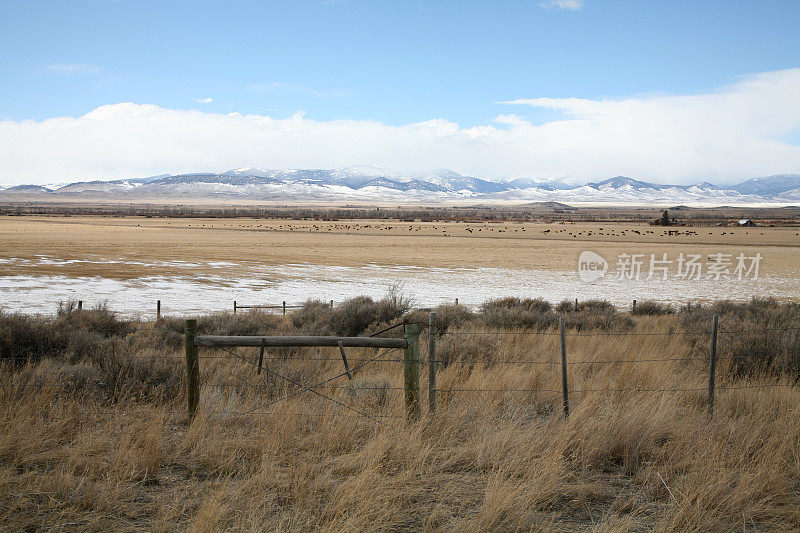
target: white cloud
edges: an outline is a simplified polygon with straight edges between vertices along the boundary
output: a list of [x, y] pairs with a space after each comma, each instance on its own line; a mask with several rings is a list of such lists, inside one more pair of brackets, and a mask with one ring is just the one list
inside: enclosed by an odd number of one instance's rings
[[583, 0], [542, 0], [539, 5], [546, 8], [551, 9], [556, 9], [569, 10], [573, 11], [581, 9], [584, 5]]
[[521, 111], [529, 107], [558, 109], [564, 116], [539, 125], [518, 114], [499, 115], [493, 123], [463, 126], [443, 118], [397, 126], [366, 120], [315, 121], [299, 113], [283, 120], [264, 115], [223, 114], [126, 103], [101, 106], [83, 116], [0, 122], [0, 183], [45, 182], [56, 180], [105, 178], [226, 169], [250, 166], [265, 168], [330, 168], [371, 163], [390, 168], [449, 168], [467, 174], [492, 177], [515, 176], [592, 179], [620, 174], [663, 182], [687, 183], [707, 179], [721, 183], [754, 176], [800, 171], [800, 147], [784, 141], [800, 132], [800, 68], [753, 75], [738, 83], [708, 94], [600, 100], [565, 98], [534, 98], [509, 101]]
[[83, 63], [76, 63], [72, 64], [51, 64], [46, 67], [47, 70], [61, 74], [98, 74], [102, 72], [102, 68], [95, 65]]
[[198, 103], [206, 104], [213, 103], [213, 98], [209, 97], [205, 97], [207, 98], [192, 98], [192, 100]]

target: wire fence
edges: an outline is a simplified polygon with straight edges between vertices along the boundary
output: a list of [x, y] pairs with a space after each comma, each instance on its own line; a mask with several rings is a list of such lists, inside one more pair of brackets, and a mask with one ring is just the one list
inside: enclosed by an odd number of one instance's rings
[[[649, 363], [675, 363], [706, 362], [703, 356], [675, 356], [632, 358], [569, 360], [565, 358], [529, 359], [504, 359], [442, 360], [427, 358], [385, 357], [396, 352], [401, 348], [388, 348], [373, 357], [348, 358], [355, 367], [308, 384], [286, 374], [278, 364], [263, 366], [264, 374], [256, 377], [257, 382], [205, 381], [201, 386], [241, 390], [268, 391], [271, 395], [281, 390], [275, 383], [283, 383], [284, 394], [266, 400], [251, 408], [223, 413], [225, 417], [259, 414], [290, 413], [286, 409], [274, 410], [275, 406], [306, 393], [311, 394], [335, 408], [380, 423], [387, 418], [405, 418], [401, 416], [377, 412], [367, 412], [365, 406], [351, 404], [352, 399], [333, 397], [338, 392], [376, 391], [383, 393], [410, 393], [433, 392], [446, 395], [506, 393], [564, 395], [566, 403], [566, 380], [563, 388], [533, 386], [529, 387], [511, 386], [507, 387], [435, 386], [432, 380], [427, 388], [387, 385], [366, 385], [342, 380], [370, 365], [397, 364], [427, 366], [434, 363], [436, 369], [432, 375], [449, 366], [493, 367], [497, 365], [569, 367], [601, 365], [629, 365]], [[796, 384], [774, 382], [751, 384], [737, 382], [715, 385], [710, 386], [660, 387], [585, 387], [568, 390], [570, 395], [632, 393], [698, 393], [712, 391], [761, 390], [784, 388], [797, 388]], [[506, 331], [446, 331], [436, 334], [434, 330], [428, 331], [439, 339], [472, 335], [505, 337], [534, 335], [557, 336], [564, 338], [614, 336], [702, 336], [705, 332], [671, 330], [658, 332]], [[178, 355], [108, 353], [97, 356], [103, 359], [126, 361], [158, 361], [184, 367], [185, 361]], [[293, 353], [285, 355], [262, 357], [262, 361], [273, 363], [308, 362], [315, 363], [342, 363], [342, 358]], [[199, 354], [198, 359], [237, 361], [253, 367], [261, 368], [257, 362], [223, 346], [218, 346], [216, 352]], [[717, 333], [730, 336], [779, 334], [800, 331], [800, 327], [789, 327], [753, 329], [719, 329]], [[0, 390], [12, 388], [21, 389], [30, 387], [68, 389], [75, 384], [67, 383], [46, 383], [34, 380], [21, 382], [0, 382]], [[374, 337], [401, 326], [412, 324], [423, 327], [428, 324], [400, 322], [370, 335]], [[137, 328], [133, 334], [142, 334], [159, 329], [158, 327]], [[734, 359], [732, 355], [715, 355], [715, 361]], [[322, 364], [318, 370], [323, 371], [330, 368]], [[264, 382], [268, 376], [274, 382]], [[311, 411], [304, 414], [315, 414], [319, 411]]]
[[[554, 359], [433, 361], [437, 367], [445, 367], [453, 365], [487, 366], [502, 365], [560, 365], [564, 367], [573, 367], [577, 365], [613, 365], [651, 363], [678, 363], [701, 360], [697, 357], [673, 357], [662, 357], [578, 360]], [[563, 395], [567, 413], [566, 369], [563, 389], [535, 387], [439, 387], [433, 388], [435, 381], [431, 381], [428, 388], [428, 394], [434, 392], [442, 394], [465, 394], [510, 393]], [[420, 394], [420, 387], [403, 387], [384, 385], [374, 386], [346, 384], [342, 385], [330, 383], [347, 374], [343, 373], [296, 392], [285, 395], [240, 414], [251, 414], [310, 389], [326, 389], [355, 391], [400, 392]], [[573, 395], [600, 393], [604, 394], [629, 393], [702, 393], [710, 389], [706, 386], [664, 387], [617, 387], [580, 388], [569, 391]], [[699, 332], [669, 330], [662, 332], [573, 332], [568, 335], [572, 337], [635, 335], [640, 336], [660, 336], [687, 335], [698, 336]], [[561, 332], [539, 331], [512, 332], [508, 331], [459, 331], [443, 332], [438, 338], [451, 335], [560, 335], [563, 339], [567, 336], [563, 330]], [[758, 390], [792, 387], [793, 385], [782, 383], [760, 384], [726, 384], [715, 387], [711, 384], [713, 401], [713, 391]], [[800, 330], [797, 326], [767, 330], [750, 330], [754, 333], [786, 332]], [[406, 359], [395, 361], [423, 365], [431, 362], [423, 359]], [[235, 383], [212, 383], [218, 387], [237, 387]], [[743, 330], [723, 330], [723, 334], [739, 335]], [[730, 355], [715, 356], [714, 361], [732, 359]], [[376, 334], [384, 333], [399, 325], [394, 325], [380, 331]], [[716, 330], [713, 336], [716, 344]], [[374, 362], [369, 360], [364, 365]]]

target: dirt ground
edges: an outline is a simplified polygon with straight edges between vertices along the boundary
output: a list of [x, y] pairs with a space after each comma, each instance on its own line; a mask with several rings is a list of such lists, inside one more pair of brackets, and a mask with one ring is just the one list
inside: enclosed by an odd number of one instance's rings
[[[299, 263], [353, 266], [369, 264], [435, 267], [484, 267], [574, 270], [579, 252], [589, 249], [608, 257], [623, 253], [661, 254], [696, 253], [762, 254], [761, 272], [774, 275], [800, 275], [800, 228], [660, 227], [629, 223], [449, 223], [358, 220], [337, 222], [253, 219], [165, 219], [141, 218], [14, 216], [0, 218], [0, 275], [25, 274], [95, 275], [122, 280], [145, 275], [171, 275], [176, 261], [198, 262], [197, 272], [203, 273], [204, 262], [256, 262], [264, 264]], [[24, 263], [2, 260], [25, 259]]]

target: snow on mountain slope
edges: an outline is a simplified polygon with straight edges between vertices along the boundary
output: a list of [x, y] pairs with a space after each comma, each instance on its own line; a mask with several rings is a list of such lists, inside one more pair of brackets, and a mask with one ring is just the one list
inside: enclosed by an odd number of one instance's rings
[[733, 189], [744, 194], [773, 195], [778, 195], [800, 188], [800, 174], [782, 174], [755, 178], [743, 182], [731, 187]]
[[46, 187], [38, 185], [18, 185], [16, 186], [11, 186], [7, 188], [0, 192], [5, 195], [18, 194], [23, 194], [50, 193], [53, 191]]
[[800, 175], [780, 175], [755, 178], [727, 188], [704, 182], [689, 186], [657, 184], [621, 176], [579, 185], [572, 185], [559, 181], [519, 178], [506, 181], [495, 181], [467, 176], [445, 169], [422, 172], [395, 172], [378, 166], [361, 166], [332, 169], [267, 169], [246, 167], [219, 173], [195, 173], [175, 175], [165, 175], [109, 181], [91, 181], [71, 183], [54, 189], [38, 186], [19, 186], [0, 189], [0, 198], [45, 195], [51, 199], [59, 197], [99, 197], [124, 201], [170, 197], [205, 198], [231, 198], [271, 200], [294, 200], [346, 201], [351, 199], [392, 201], [441, 202], [476, 199], [503, 202], [561, 202], [573, 204], [662, 205], [744, 205], [797, 203], [800, 199]]

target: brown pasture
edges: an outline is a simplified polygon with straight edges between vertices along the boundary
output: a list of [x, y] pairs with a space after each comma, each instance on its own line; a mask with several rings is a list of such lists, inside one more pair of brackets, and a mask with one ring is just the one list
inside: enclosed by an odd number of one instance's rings
[[[800, 228], [786, 227], [733, 228], [729, 227], [662, 227], [633, 223], [451, 223], [360, 220], [322, 221], [248, 219], [194, 219], [26, 216], [22, 217], [0, 217], [0, 259], [17, 258], [34, 260], [41, 255], [62, 260], [78, 259], [87, 263], [59, 265], [33, 263], [24, 266], [0, 265], [0, 275], [21, 274], [99, 275], [113, 279], [172, 273], [169, 264], [149, 264], [155, 262], [198, 261], [198, 273], [203, 273], [203, 261], [250, 261], [269, 264], [300, 263], [358, 266], [366, 263], [439, 267], [459, 266], [574, 270], [578, 253], [589, 248], [607, 257], [622, 253], [744, 253], [751, 255], [759, 251], [763, 257], [762, 273], [795, 277], [800, 267]], [[104, 260], [121, 261], [105, 265]]]

